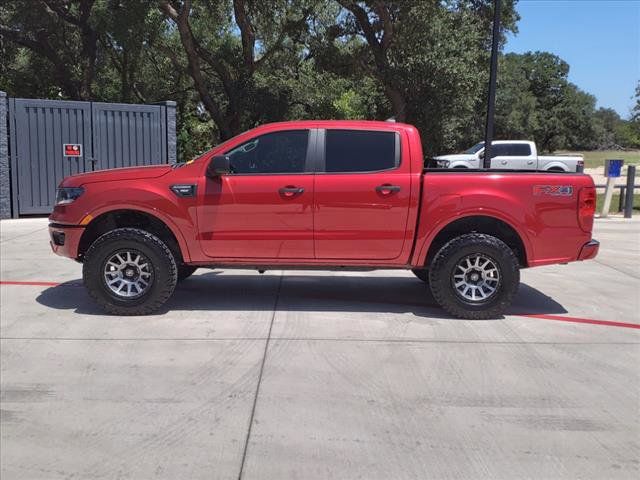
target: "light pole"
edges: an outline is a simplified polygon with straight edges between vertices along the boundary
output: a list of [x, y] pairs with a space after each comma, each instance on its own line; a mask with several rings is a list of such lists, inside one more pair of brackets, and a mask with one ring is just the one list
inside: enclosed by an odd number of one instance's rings
[[494, 123], [495, 101], [498, 53], [498, 49], [500, 30], [500, 16], [501, 0], [494, 0], [494, 11], [492, 35], [492, 45], [490, 65], [490, 70], [487, 113], [485, 131], [485, 144], [483, 166], [484, 169], [489, 169], [491, 166], [491, 154], [494, 129]]

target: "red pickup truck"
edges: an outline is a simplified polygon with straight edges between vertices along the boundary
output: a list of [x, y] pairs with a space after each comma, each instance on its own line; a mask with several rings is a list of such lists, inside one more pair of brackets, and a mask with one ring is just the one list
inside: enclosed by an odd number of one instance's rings
[[83, 262], [83, 280], [92, 298], [108, 312], [120, 315], [150, 314], [158, 309], [172, 294], [177, 283], [200, 267], [304, 269], [409, 269], [429, 285], [435, 300], [453, 316], [475, 319], [493, 318], [504, 313], [518, 289], [520, 268], [595, 258], [600, 244], [591, 238], [596, 195], [591, 177], [582, 174], [521, 172], [424, 170], [420, 135], [413, 126], [397, 123], [360, 121], [300, 121], [265, 125], [228, 140], [193, 161], [180, 164], [117, 169], [76, 175], [62, 180], [49, 227], [53, 252]]

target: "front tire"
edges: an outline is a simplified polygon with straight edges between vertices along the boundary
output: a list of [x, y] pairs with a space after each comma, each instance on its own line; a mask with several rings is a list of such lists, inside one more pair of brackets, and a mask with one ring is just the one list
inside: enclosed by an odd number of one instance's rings
[[177, 268], [173, 254], [164, 242], [154, 235], [141, 229], [129, 228], [118, 228], [101, 236], [91, 245], [86, 254], [83, 266], [83, 280], [89, 294], [99, 306], [109, 313], [117, 315], [146, 315], [157, 311], [173, 293], [177, 280]]
[[453, 316], [466, 319], [490, 319], [500, 317], [510, 305], [518, 289], [520, 280], [518, 259], [510, 247], [496, 237], [484, 234], [467, 234], [452, 239], [439, 250], [432, 262], [429, 272], [429, 278], [432, 294], [439, 305]]

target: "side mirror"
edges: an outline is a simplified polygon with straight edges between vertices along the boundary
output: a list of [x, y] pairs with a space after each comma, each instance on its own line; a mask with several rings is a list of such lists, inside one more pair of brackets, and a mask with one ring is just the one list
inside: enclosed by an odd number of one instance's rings
[[210, 161], [207, 167], [206, 174], [207, 178], [215, 178], [227, 174], [231, 172], [230, 160], [228, 156], [224, 155], [214, 156]]
[[484, 159], [485, 155], [484, 150], [480, 152], [479, 155], [479, 159], [482, 160]]

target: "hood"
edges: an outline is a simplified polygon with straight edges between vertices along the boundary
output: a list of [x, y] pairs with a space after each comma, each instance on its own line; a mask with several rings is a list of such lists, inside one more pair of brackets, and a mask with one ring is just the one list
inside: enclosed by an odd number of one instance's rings
[[451, 161], [462, 160], [467, 161], [471, 160], [475, 160], [477, 158], [472, 154], [452, 154], [448, 155], [443, 155], [435, 157], [434, 158], [434, 159], [439, 160], [447, 160]]
[[138, 167], [130, 167], [102, 170], [74, 175], [65, 178], [60, 186], [69, 187], [80, 186], [86, 184], [99, 182], [128, 180], [152, 178], [156, 178], [164, 175], [172, 170], [172, 165], [165, 164], [161, 165], [154, 165]]

